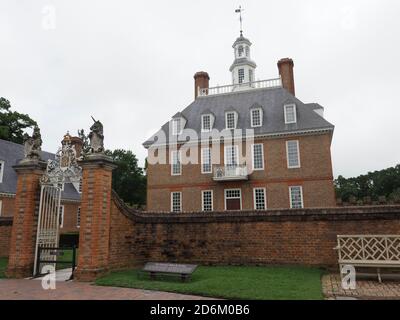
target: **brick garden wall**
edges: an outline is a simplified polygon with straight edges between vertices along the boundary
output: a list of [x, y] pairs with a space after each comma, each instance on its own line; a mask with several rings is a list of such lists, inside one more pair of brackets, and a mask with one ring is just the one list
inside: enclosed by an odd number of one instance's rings
[[115, 268], [142, 264], [148, 261], [160, 261], [207, 264], [291, 264], [325, 266], [334, 266], [337, 261], [337, 254], [333, 249], [336, 245], [336, 235], [341, 234], [400, 234], [400, 206], [392, 206], [294, 210], [273, 210], [265, 212], [217, 213], [190, 213], [176, 214], [136, 213], [126, 208], [114, 193], [111, 217], [110, 260]]
[[13, 219], [10, 217], [0, 217], [0, 257], [8, 257], [9, 251], [10, 241], [11, 235], [12, 223]]

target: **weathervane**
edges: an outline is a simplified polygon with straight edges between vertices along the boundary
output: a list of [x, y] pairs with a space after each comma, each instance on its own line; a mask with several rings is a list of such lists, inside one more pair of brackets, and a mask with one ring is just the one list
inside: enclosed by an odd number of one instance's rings
[[242, 11], [244, 11], [240, 5], [239, 8], [235, 10], [235, 13], [239, 13], [240, 27], [240, 36], [243, 36], [242, 23]]

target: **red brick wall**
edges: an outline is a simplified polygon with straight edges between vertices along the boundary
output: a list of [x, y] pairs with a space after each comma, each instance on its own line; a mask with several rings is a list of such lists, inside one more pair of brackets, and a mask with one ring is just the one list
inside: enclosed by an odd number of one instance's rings
[[81, 204], [77, 202], [70, 202], [62, 201], [61, 205], [64, 205], [64, 216], [63, 227], [59, 229], [60, 234], [69, 233], [79, 233], [79, 229], [77, 226], [77, 216], [78, 208]]
[[8, 257], [9, 253], [10, 242], [12, 225], [12, 218], [8, 217], [0, 217], [0, 257]]
[[336, 264], [337, 254], [333, 249], [336, 245], [336, 236], [340, 234], [400, 234], [400, 206], [290, 210], [274, 210], [266, 212], [205, 213], [177, 214], [135, 213], [127, 210], [114, 195], [112, 210], [112, 219], [110, 243], [110, 259], [117, 268], [144, 263], [148, 261], [160, 261], [207, 264], [289, 264], [331, 266]]
[[[308, 208], [325, 207], [335, 207], [336, 203], [333, 181], [330, 146], [332, 136], [328, 134], [302, 136], [287, 138], [265, 139], [255, 142], [264, 144], [264, 170], [251, 173], [248, 181], [233, 182], [214, 182], [211, 174], [202, 174], [200, 160], [202, 150], [198, 150], [198, 164], [190, 164], [182, 165], [182, 174], [178, 176], [171, 176], [171, 166], [167, 164], [149, 164], [147, 172], [147, 210], [152, 211], [170, 211], [170, 192], [175, 191], [182, 191], [182, 197], [183, 211], [201, 211], [201, 190], [214, 190], [214, 210], [219, 211], [224, 210], [224, 189], [233, 188], [242, 188], [242, 194], [243, 210], [253, 210], [253, 187], [265, 187], [267, 192], [267, 209], [276, 209], [281, 208], [286, 209], [290, 207], [289, 190], [289, 185], [299, 185], [303, 186], [304, 207]], [[301, 169], [288, 169], [286, 155], [286, 140], [299, 140]], [[247, 158], [241, 157], [240, 163], [246, 163], [251, 170], [251, 152], [250, 145], [247, 152], [240, 151], [246, 146], [242, 145], [239, 149], [240, 154], [248, 154]], [[222, 165], [224, 161], [224, 148], [221, 144], [219, 155], [212, 159]], [[167, 163], [170, 153], [167, 149]]]
[[13, 216], [14, 212], [14, 210], [15, 196], [8, 196], [0, 195], [0, 200], [2, 203], [1, 216], [4, 217], [8, 217]]

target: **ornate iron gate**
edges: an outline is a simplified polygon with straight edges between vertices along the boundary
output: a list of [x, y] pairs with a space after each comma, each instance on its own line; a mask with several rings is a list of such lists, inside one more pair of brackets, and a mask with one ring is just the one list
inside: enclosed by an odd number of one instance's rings
[[44, 250], [47, 249], [58, 249], [59, 245], [60, 206], [62, 191], [62, 186], [67, 183], [73, 184], [77, 191], [79, 186], [82, 175], [82, 170], [77, 163], [76, 152], [75, 148], [68, 139], [69, 135], [66, 135], [62, 146], [57, 152], [54, 160], [48, 160], [46, 172], [41, 178], [41, 191], [38, 222], [35, 252], [35, 261], [33, 273], [34, 276], [42, 273], [41, 271], [44, 265], [52, 265], [52, 261], [55, 269], [57, 258], [57, 254], [53, 254], [53, 250]]

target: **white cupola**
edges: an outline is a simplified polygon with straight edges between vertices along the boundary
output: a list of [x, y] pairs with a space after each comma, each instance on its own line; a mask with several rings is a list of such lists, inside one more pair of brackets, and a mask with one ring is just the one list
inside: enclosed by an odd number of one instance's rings
[[234, 61], [229, 70], [232, 72], [232, 82], [234, 86], [234, 90], [240, 90], [240, 88], [244, 88], [250, 86], [252, 82], [254, 82], [255, 77], [255, 73], [256, 63], [251, 60], [250, 49], [252, 44], [247, 38], [243, 37], [243, 34], [241, 30], [240, 36], [236, 40], [233, 45], [234, 53]]

